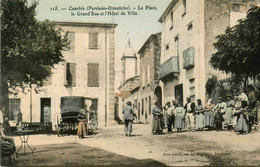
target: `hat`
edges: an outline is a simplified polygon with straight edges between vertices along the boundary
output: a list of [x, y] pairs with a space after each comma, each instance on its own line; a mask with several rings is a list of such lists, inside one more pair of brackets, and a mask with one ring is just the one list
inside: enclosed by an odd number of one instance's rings
[[127, 105], [131, 105], [131, 101], [129, 101], [128, 100]]
[[231, 94], [227, 94], [226, 97], [231, 97]]

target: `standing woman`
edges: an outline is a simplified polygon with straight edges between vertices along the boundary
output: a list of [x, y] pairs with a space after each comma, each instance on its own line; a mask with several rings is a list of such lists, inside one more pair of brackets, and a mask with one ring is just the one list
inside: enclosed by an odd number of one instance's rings
[[212, 99], [209, 99], [207, 103], [204, 108], [205, 112], [204, 111], [205, 121], [205, 127], [209, 128], [207, 129], [210, 130], [213, 128], [214, 124], [214, 114], [213, 110], [215, 106], [216, 105], [212, 104]]
[[182, 103], [180, 102], [177, 103], [177, 108], [175, 110], [175, 128], [177, 128], [177, 132], [181, 132], [182, 129], [185, 128], [185, 109], [183, 107]]
[[197, 106], [195, 108], [195, 112], [196, 116], [195, 114], [196, 120], [196, 128], [199, 130], [203, 130], [203, 129], [205, 125], [205, 121], [204, 112], [201, 100], [199, 98], [197, 101]]
[[85, 121], [86, 123], [86, 114], [84, 109], [81, 109], [79, 114], [78, 117], [78, 121], [79, 121], [78, 125], [78, 129], [77, 134], [79, 137], [80, 138], [84, 138], [84, 135], [88, 135], [86, 133]]
[[155, 106], [152, 110], [153, 118], [153, 125], [152, 130], [153, 134], [158, 134], [162, 133], [163, 129], [164, 120], [163, 119], [163, 114], [162, 110], [158, 101], [156, 103], [155, 101]]

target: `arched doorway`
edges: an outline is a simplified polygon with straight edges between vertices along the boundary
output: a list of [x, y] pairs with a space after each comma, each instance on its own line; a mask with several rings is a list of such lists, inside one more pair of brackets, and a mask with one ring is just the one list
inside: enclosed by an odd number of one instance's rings
[[157, 98], [158, 102], [159, 100], [160, 105], [162, 105], [162, 90], [160, 86], [157, 86], [155, 89], [154, 93]]

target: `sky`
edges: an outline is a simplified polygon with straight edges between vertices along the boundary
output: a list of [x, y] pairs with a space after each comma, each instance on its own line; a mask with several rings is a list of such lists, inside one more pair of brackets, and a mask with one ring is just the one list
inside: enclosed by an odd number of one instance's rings
[[[36, 9], [37, 14], [36, 17], [38, 20], [42, 21], [47, 19], [51, 21], [62, 21], [83, 22], [106, 23], [113, 23], [118, 24], [115, 30], [115, 71], [116, 75], [115, 86], [115, 92], [117, 89], [120, 85], [121, 77], [121, 59], [125, 47], [127, 44], [129, 36], [131, 41], [131, 43], [137, 53], [138, 51], [151, 34], [161, 32], [161, 24], [158, 20], [165, 10], [171, 1], [172, 0], [39, 0], [39, 3]], [[76, 12], [80, 12], [84, 13], [88, 12], [87, 7], [110, 7], [125, 7], [130, 8], [133, 13], [137, 12], [139, 15], [129, 15], [128, 12], [130, 10], [125, 10], [125, 15], [121, 15], [122, 10], [114, 10], [114, 12], [119, 12], [119, 15], [109, 15], [101, 16], [100, 13], [104, 11], [98, 10], [93, 11], [100, 14], [97, 16], [78, 16]], [[73, 8], [86, 8], [83, 10], [68, 10]], [[76, 15], [72, 16], [71, 11]], [[110, 9], [105, 11], [111, 11]]]

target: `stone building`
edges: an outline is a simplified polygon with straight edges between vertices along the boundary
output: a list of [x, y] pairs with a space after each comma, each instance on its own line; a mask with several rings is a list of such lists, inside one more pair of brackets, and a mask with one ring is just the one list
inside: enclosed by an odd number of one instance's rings
[[152, 107], [154, 103], [157, 99], [161, 99], [161, 95], [160, 90], [158, 93], [158, 89], [160, 89], [159, 85], [159, 81], [158, 76], [160, 64], [161, 46], [161, 33], [157, 33], [155, 34], [151, 34], [150, 36], [142, 46], [138, 52], [140, 56], [140, 86], [139, 93], [138, 106], [140, 106], [140, 109], [138, 110], [139, 120], [143, 122], [152, 122]]
[[161, 63], [159, 72], [160, 84], [162, 91], [162, 102], [163, 104], [174, 99], [185, 103], [186, 97], [190, 97], [193, 101], [200, 98], [204, 104], [207, 99], [205, 85], [208, 79], [215, 75], [220, 79], [227, 77], [226, 75], [211, 68], [209, 62], [211, 55], [215, 52], [213, 45], [216, 36], [223, 33], [227, 27], [237, 24], [237, 20], [246, 16], [246, 11], [259, 2], [255, 0], [250, 0], [246, 1], [242, 0], [194, 0], [190, 1], [186, 0], [172, 0], [158, 21], [162, 23], [162, 36]]
[[[64, 31], [64, 33], [68, 33], [68, 37], [71, 42], [69, 51], [65, 51], [64, 54], [65, 62], [57, 64], [53, 70], [53, 74], [41, 89], [44, 90], [36, 94], [33, 90], [30, 99], [30, 93], [24, 94], [20, 93], [16, 96], [10, 96], [10, 120], [15, 119], [13, 118], [19, 110], [23, 113], [23, 121], [30, 122], [47, 122], [52, 123], [53, 130], [61, 116], [61, 102], [62, 97], [82, 97], [84, 100], [84, 104], [94, 107], [97, 116], [99, 128], [111, 124], [114, 120], [114, 89], [115, 73], [114, 69], [115, 63], [115, 58], [114, 33], [116, 25], [114, 24], [71, 22], [56, 22], [57, 27], [61, 27]], [[30, 114], [30, 104], [32, 109]]]
[[124, 51], [123, 55], [121, 59], [122, 79], [121, 85], [122, 84], [128, 79], [133, 77], [137, 75], [137, 59], [136, 54], [132, 45], [131, 44], [130, 40], [129, 38], [128, 43]]

